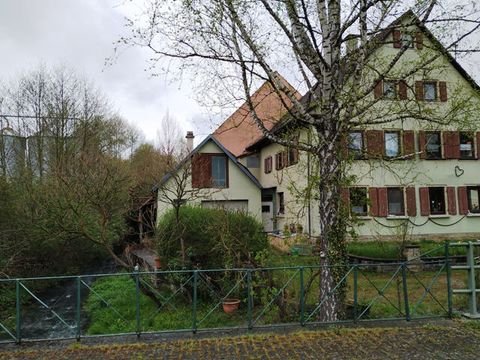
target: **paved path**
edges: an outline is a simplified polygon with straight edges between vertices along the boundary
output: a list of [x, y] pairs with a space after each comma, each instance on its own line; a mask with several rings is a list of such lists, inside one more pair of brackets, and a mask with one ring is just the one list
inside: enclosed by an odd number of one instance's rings
[[90, 360], [99, 359], [259, 359], [360, 359], [364, 360], [377, 359], [480, 359], [480, 322], [474, 324], [461, 321], [451, 321], [415, 326], [388, 328], [375, 327], [367, 328], [336, 328], [325, 330], [300, 331], [283, 334], [260, 334], [231, 337], [204, 338], [175, 340], [155, 339], [145, 342], [118, 344], [111, 342], [103, 344], [97, 344], [31, 345], [0, 347], [0, 359], [86, 359]]

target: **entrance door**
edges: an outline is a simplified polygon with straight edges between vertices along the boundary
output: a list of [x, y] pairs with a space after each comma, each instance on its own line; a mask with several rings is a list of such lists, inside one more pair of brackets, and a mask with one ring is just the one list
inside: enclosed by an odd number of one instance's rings
[[268, 232], [272, 232], [274, 230], [273, 213], [274, 215], [273, 206], [273, 201], [262, 201], [262, 220], [264, 228], [264, 231]]

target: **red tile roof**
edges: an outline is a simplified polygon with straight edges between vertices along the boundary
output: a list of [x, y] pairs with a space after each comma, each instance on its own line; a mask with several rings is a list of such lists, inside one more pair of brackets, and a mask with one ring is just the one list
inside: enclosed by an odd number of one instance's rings
[[[245, 102], [229, 117], [216, 130], [213, 135], [219, 142], [235, 156], [239, 156], [244, 153], [247, 146], [257, 141], [263, 137], [262, 133], [249, 110], [248, 104]], [[263, 122], [266, 128], [270, 130], [282, 117], [286, 113], [287, 109], [282, 102], [281, 98], [273, 89], [270, 83], [266, 82], [251, 96], [254, 104], [257, 115]], [[298, 100], [302, 95], [292, 87], [285, 79], [281, 78], [285, 85], [289, 87], [294, 93]], [[284, 95], [283, 100], [287, 106], [291, 107], [291, 101]]]

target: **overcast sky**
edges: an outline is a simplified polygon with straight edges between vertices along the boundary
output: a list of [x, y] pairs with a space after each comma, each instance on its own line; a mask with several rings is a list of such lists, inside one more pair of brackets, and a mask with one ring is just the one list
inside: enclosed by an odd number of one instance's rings
[[[76, 70], [79, 75], [91, 79], [102, 89], [121, 115], [142, 130], [147, 140], [154, 141], [160, 120], [168, 110], [179, 122], [183, 132], [190, 130], [196, 131], [196, 144], [218, 125], [218, 119], [216, 124], [205, 115], [207, 111], [196, 103], [190, 91], [188, 79], [184, 79], [182, 85], [168, 83], [164, 77], [153, 77], [145, 70], [150, 53], [139, 48], [125, 49], [113, 65], [105, 66], [105, 59], [113, 55], [114, 42], [127, 32], [125, 26], [125, 16], [132, 16], [140, 10], [144, 0], [0, 0], [0, 81], [16, 77], [20, 73], [44, 64], [50, 67], [65, 65]], [[460, 61], [478, 82], [478, 54]]]
[[180, 122], [183, 131], [193, 130], [197, 133], [196, 143], [210, 131], [213, 124], [201, 115], [206, 111], [193, 100], [187, 84], [170, 84], [162, 77], [153, 77], [145, 70], [149, 54], [146, 50], [131, 48], [123, 51], [114, 65], [105, 66], [105, 59], [113, 55], [114, 43], [121, 35], [127, 33], [124, 27], [125, 17], [139, 10], [135, 7], [141, 0], [134, 3], [124, 0], [0, 0], [0, 80], [7, 80], [15, 77], [20, 73], [36, 67], [42, 63], [48, 66], [55, 66], [64, 64], [73, 69], [81, 76], [86, 76], [104, 91], [118, 112], [126, 119], [142, 130], [148, 140], [154, 141], [160, 120], [167, 110]]

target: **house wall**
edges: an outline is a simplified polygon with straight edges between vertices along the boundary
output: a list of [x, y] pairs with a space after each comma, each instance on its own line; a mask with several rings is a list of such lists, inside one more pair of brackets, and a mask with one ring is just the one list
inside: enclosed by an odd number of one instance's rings
[[[480, 119], [466, 112], [458, 116], [450, 125], [441, 126], [433, 122], [420, 121], [408, 118], [374, 126], [364, 126], [359, 129], [394, 130], [415, 130], [415, 150], [417, 154], [413, 159], [392, 161], [372, 160], [354, 160], [348, 172], [356, 178], [355, 185], [367, 187], [415, 187], [417, 216], [401, 217], [378, 217], [366, 216], [351, 224], [360, 238], [369, 239], [381, 238], [383, 239], [398, 238], [405, 235], [421, 238], [480, 238], [480, 218], [479, 214], [460, 215], [457, 188], [461, 186], [480, 185], [480, 160], [425, 160], [419, 158], [418, 130], [480, 130]], [[379, 100], [362, 119], [366, 121], [382, 113], [394, 113], [410, 106], [419, 106], [415, 98], [415, 81], [426, 80], [446, 81], [449, 100], [419, 103], [426, 117], [430, 114], [440, 118], [456, 107], [470, 110], [480, 107], [478, 95], [471, 85], [449, 62], [447, 58], [441, 56], [431, 64], [431, 69], [407, 78], [409, 100]], [[282, 230], [284, 224], [301, 223], [306, 231], [308, 227], [308, 202], [311, 210], [311, 229], [314, 236], [319, 234], [318, 204], [313, 201], [307, 202], [300, 196], [307, 183], [307, 155], [301, 152], [299, 164], [280, 170], [275, 170], [275, 153], [285, 150], [281, 145], [271, 144], [261, 149], [261, 165], [259, 179], [264, 188], [276, 187], [278, 192], [284, 192], [286, 208], [285, 214], [278, 215], [278, 229]], [[421, 216], [419, 187], [446, 186], [455, 188], [455, 202], [458, 215], [441, 215]], [[423, 50], [411, 49], [407, 50], [397, 67], [399, 71], [393, 71], [391, 79], [401, 79], [406, 68], [411, 69], [424, 61], [435, 46], [423, 35]], [[398, 52], [392, 45], [393, 39], [391, 34], [386, 44], [377, 51], [372, 60], [375, 70], [384, 68]], [[265, 174], [265, 159], [270, 156], [273, 158], [272, 170], [270, 174]], [[461, 175], [454, 170], [457, 166], [463, 170]], [[480, 144], [475, 143], [475, 152]], [[367, 100], [373, 100], [373, 94]], [[372, 82], [376, 76], [371, 75]], [[306, 137], [306, 131], [301, 136]]]
[[[261, 222], [261, 193], [259, 188], [228, 158], [228, 165], [229, 187], [220, 189], [201, 189], [195, 199], [187, 199], [190, 205], [200, 205], [203, 200], [214, 200], [218, 201], [227, 200], [248, 200], [248, 212]], [[214, 142], [210, 141], [205, 144], [199, 151], [201, 153], [224, 153]], [[157, 219], [160, 219], [162, 215], [172, 206], [162, 201], [162, 191], [159, 190], [158, 213]], [[174, 181], [171, 179], [163, 186], [173, 186]], [[191, 177], [188, 178], [188, 188], [191, 189]], [[186, 166], [190, 166], [189, 162]]]

